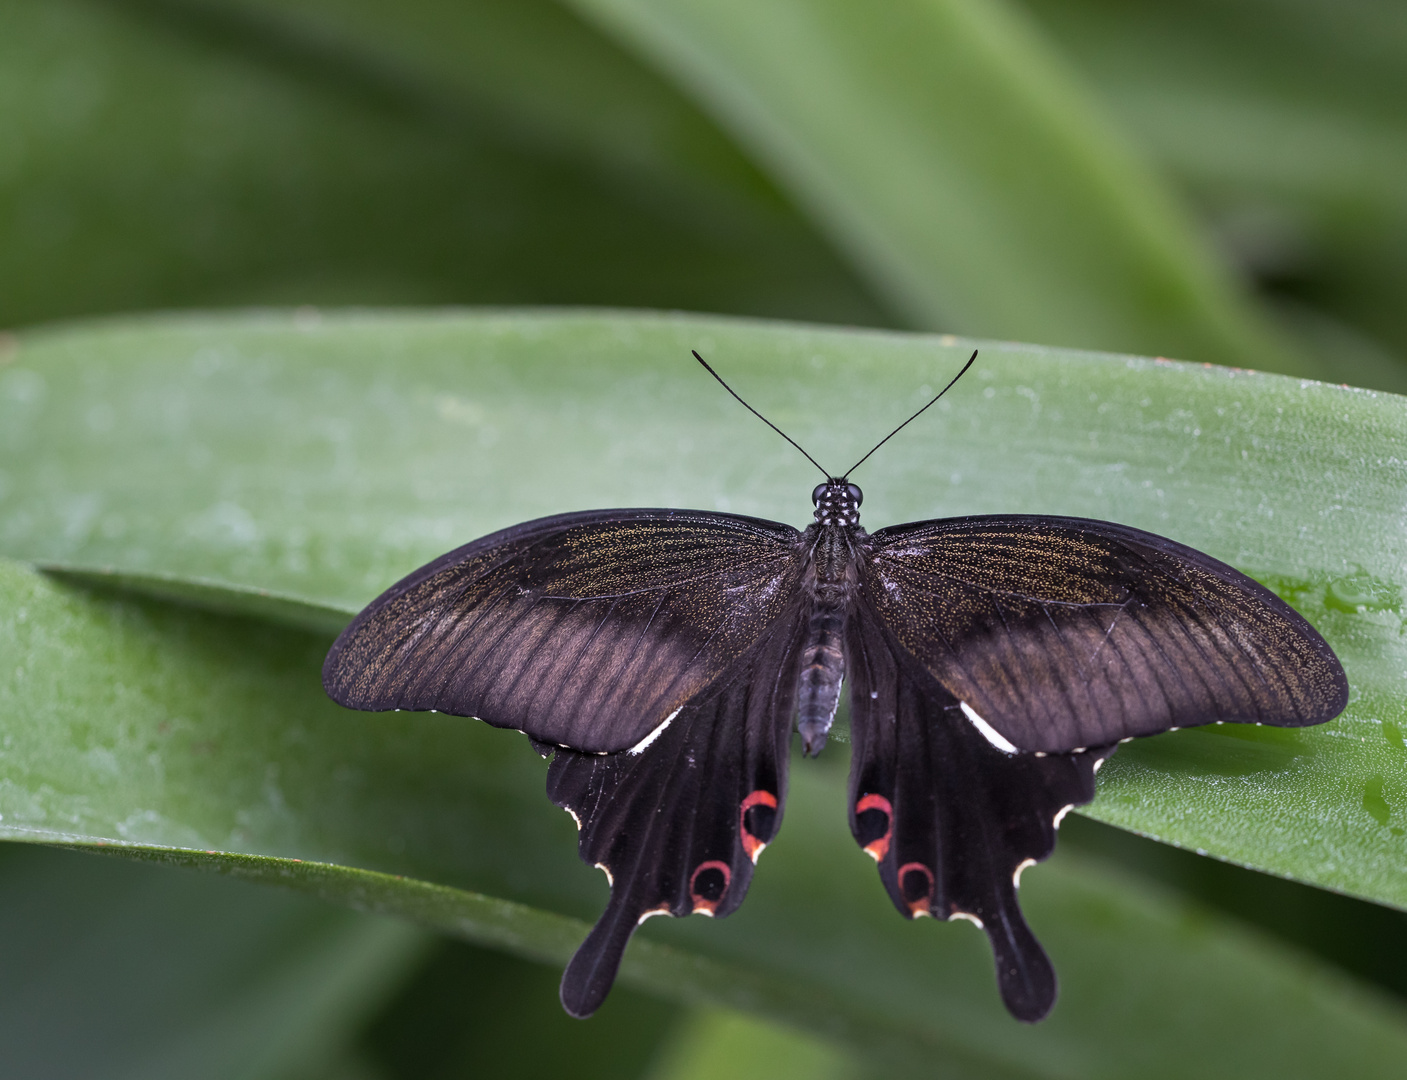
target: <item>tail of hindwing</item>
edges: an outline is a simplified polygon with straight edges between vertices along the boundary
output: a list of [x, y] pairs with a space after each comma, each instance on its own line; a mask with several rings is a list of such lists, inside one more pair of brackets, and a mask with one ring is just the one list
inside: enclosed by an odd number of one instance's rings
[[877, 862], [883, 883], [898, 910], [908, 918], [967, 919], [985, 930], [994, 950], [1000, 994], [1018, 1019], [1034, 1022], [1049, 1013], [1057, 994], [1052, 964], [1024, 920], [1015, 894], [1022, 870], [1052, 853], [1059, 820], [1070, 807], [1093, 799], [1095, 769], [1113, 748], [1094, 748], [1076, 753], [1040, 755], [999, 748], [974, 714], [923, 671], [907, 669], [875, 621], [853, 619], [847, 639], [851, 680], [853, 757], [850, 785], [850, 822], [858, 843]]
[[577, 820], [581, 859], [606, 873], [612, 892], [607, 908], [568, 966], [562, 981], [562, 1002], [572, 1016], [588, 1016], [600, 1006], [613, 982], [626, 947], [636, 927], [653, 915], [729, 915], [743, 901], [758, 857], [780, 827], [786, 792], [786, 770], [800, 643], [792, 620], [763, 640], [708, 692], [687, 704], [638, 751], [601, 755], [558, 749], [548, 772], [548, 796]]

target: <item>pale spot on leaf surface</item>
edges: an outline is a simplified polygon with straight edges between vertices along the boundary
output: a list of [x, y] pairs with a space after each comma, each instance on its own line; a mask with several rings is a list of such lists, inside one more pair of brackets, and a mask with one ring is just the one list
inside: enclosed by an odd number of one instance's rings
[[1391, 815], [1391, 807], [1383, 795], [1384, 777], [1380, 775], [1376, 775], [1369, 778], [1364, 784], [1363, 807], [1377, 822], [1379, 826], [1387, 826]]

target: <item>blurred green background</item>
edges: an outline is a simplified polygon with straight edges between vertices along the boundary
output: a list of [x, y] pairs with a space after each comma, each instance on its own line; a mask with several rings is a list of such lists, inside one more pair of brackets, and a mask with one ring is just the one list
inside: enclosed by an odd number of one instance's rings
[[[0, 7], [0, 328], [21, 332], [42, 323], [156, 310], [260, 306], [577, 305], [668, 309], [987, 336], [1251, 367], [1407, 393], [1407, 7], [1392, 0], [1125, 0], [727, 3], [721, 0], [10, 0]], [[272, 890], [177, 870], [9, 844], [0, 849], [0, 1024], [6, 1076], [590, 1077], [851, 1076], [868, 1071], [854, 1051], [737, 1013], [667, 1003], [624, 987], [589, 1025], [566, 1020], [555, 1002], [556, 969]], [[1399, 912], [1220, 864], [1073, 818], [1062, 841], [1233, 920], [1244, 920], [1295, 962], [1308, 955], [1397, 1004], [1407, 992], [1407, 919]], [[1019, 1069], [935, 1061], [931, 1075], [1031, 1075]]]

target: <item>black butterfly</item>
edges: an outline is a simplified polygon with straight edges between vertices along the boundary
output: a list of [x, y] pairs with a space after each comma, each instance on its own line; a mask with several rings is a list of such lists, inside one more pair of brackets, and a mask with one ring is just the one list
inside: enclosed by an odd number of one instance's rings
[[815, 522], [805, 529], [737, 515], [664, 509], [587, 511], [524, 523], [449, 552], [392, 587], [357, 616], [328, 653], [322, 680], [333, 700], [360, 710], [438, 710], [524, 731], [550, 763], [547, 794], [577, 820], [581, 858], [605, 871], [612, 886], [608, 907], [565, 971], [560, 995], [569, 1014], [587, 1017], [605, 1000], [634, 929], [650, 915], [729, 915], [743, 901], [757, 858], [781, 826], [793, 722], [807, 755], [819, 754], [848, 679], [853, 747], [849, 802], [851, 828], [902, 915], [973, 920], [992, 941], [1001, 995], [1014, 1017], [1035, 1022], [1054, 1005], [1056, 975], [1017, 906], [1021, 870], [1051, 854], [1062, 815], [1095, 796], [1095, 773], [1121, 740], [1214, 721], [1301, 726], [1332, 720], [1347, 703], [1347, 680], [1333, 651], [1306, 621], [1263, 586], [1202, 553], [1138, 529], [1087, 519], [1009, 515], [932, 520], [866, 532], [858, 525], [862, 491], [846, 479], [853, 469], [814, 488]]

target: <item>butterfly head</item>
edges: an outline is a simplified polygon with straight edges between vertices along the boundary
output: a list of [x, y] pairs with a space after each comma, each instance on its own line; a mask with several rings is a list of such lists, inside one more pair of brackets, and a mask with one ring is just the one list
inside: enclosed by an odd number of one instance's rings
[[816, 522], [822, 525], [856, 526], [859, 522], [859, 510], [863, 497], [861, 489], [844, 478], [831, 478], [814, 488], [812, 495]]

